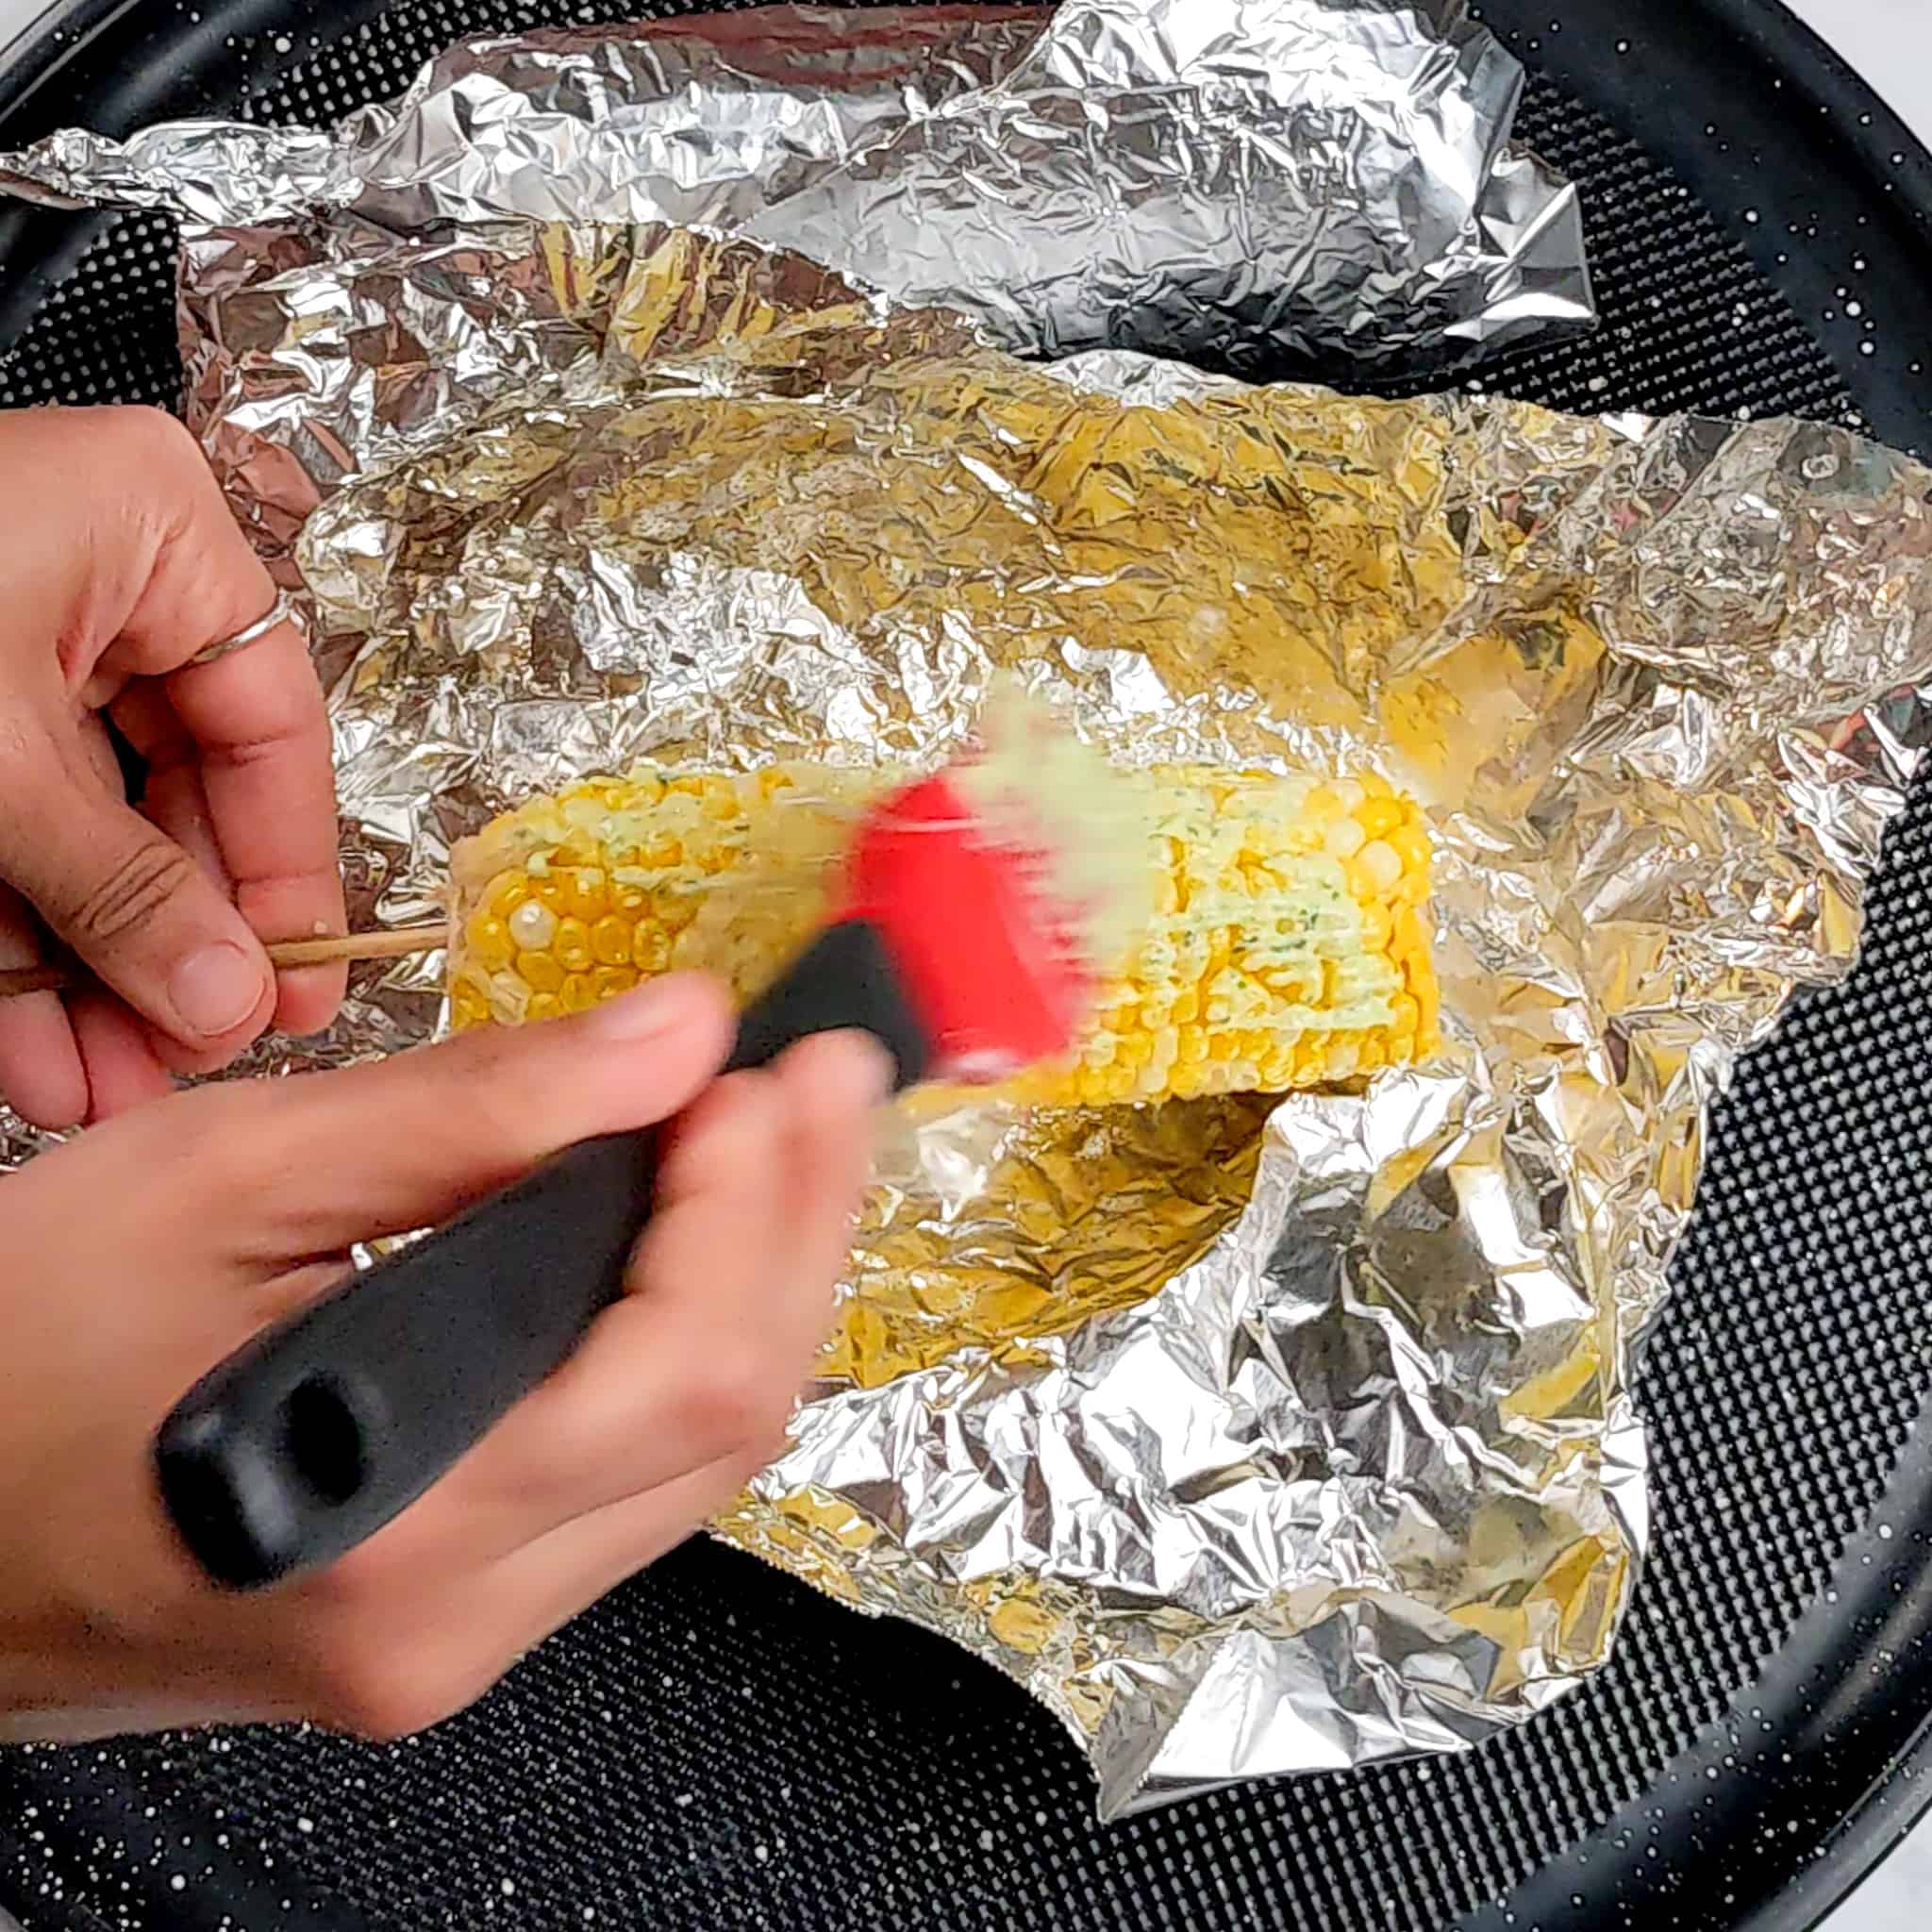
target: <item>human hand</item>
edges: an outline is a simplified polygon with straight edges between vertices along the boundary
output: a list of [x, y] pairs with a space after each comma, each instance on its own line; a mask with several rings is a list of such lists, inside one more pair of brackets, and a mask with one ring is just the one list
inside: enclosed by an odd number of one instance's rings
[[[38, 964], [49, 930], [90, 965], [107, 989], [64, 1001], [51, 992], [0, 1001], [0, 1097], [35, 1124], [59, 1128], [108, 1116], [168, 1088], [170, 1074], [213, 1072], [274, 1023], [294, 1034], [325, 1026], [343, 993], [341, 967], [274, 974], [260, 942], [343, 930], [330, 749], [322, 695], [301, 635], [287, 624], [258, 643], [204, 667], [190, 664], [197, 652], [261, 619], [276, 589], [230, 516], [201, 452], [181, 425], [158, 411], [111, 408], [0, 413], [0, 967]], [[104, 719], [108, 717], [149, 769], [141, 804], [130, 807]]]
[[[209, 1722], [303, 1718], [381, 1738], [420, 1729], [478, 1697], [519, 1655], [725, 1504], [779, 1446], [790, 1407], [826, 1328], [868, 1159], [872, 1111], [889, 1087], [884, 1054], [847, 1036], [807, 1041], [768, 1070], [711, 1082], [728, 1049], [728, 1009], [708, 982], [678, 976], [575, 1017], [512, 1031], [489, 1030], [349, 1072], [211, 1086], [126, 1114], [0, 1183], [0, 1740], [67, 1739]], [[351, 1243], [443, 1220], [567, 1143], [680, 1114], [675, 1124], [627, 1297], [600, 1316], [575, 1356], [397, 1521], [332, 1567], [257, 1594], [223, 1592], [196, 1571], [163, 1513], [149, 1443], [181, 1393], [251, 1335], [340, 1280]]]

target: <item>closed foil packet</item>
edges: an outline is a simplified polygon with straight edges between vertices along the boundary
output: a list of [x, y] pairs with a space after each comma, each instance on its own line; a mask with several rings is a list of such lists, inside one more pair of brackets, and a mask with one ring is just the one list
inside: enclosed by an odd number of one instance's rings
[[[452, 841], [530, 791], [645, 757], [749, 767], [782, 756], [858, 764], [944, 757], [994, 671], [1016, 666], [1119, 758], [1377, 769], [1427, 803], [1435, 829], [1443, 1055], [1351, 1091], [1030, 1117], [979, 1106], [907, 1118], [891, 1141], [854, 1253], [841, 1330], [797, 1415], [793, 1442], [716, 1530], [861, 1610], [909, 1617], [1007, 1670], [1058, 1715], [1091, 1759], [1108, 1816], [1228, 1781], [1464, 1747], [1544, 1707], [1607, 1657], [1644, 1550], [1648, 1490], [1631, 1374], [1694, 1197], [1711, 1102], [1795, 991], [1848, 971], [1882, 837], [1923, 751], [1932, 661], [1926, 470], [1840, 430], [1797, 424], [1576, 419], [1484, 396], [1384, 403], [1236, 380], [1118, 348], [1028, 364], [987, 337], [996, 287], [973, 310], [907, 305], [819, 261], [662, 218], [408, 225], [318, 194], [313, 171], [274, 223], [186, 230], [183, 307], [194, 420], [258, 540], [310, 601], [332, 708], [354, 915], [368, 924], [436, 915]], [[435, 960], [366, 970], [328, 1041], [261, 1050], [258, 1070], [342, 1062], [430, 1036], [441, 1006]], [[647, 37], [615, 35], [459, 49], [433, 72], [510, 73], [538, 100], [555, 51], [622, 66]], [[1164, 8], [1067, 8], [1098, 62], [1163, 42]], [[957, 75], [998, 27], [933, 23], [920, 59]], [[978, 72], [949, 96], [935, 79], [909, 128], [971, 111]], [[1382, 32], [1398, 9], [1333, 7], [1325, 21]], [[744, 198], [779, 149], [758, 149], [718, 192]], [[496, 95], [466, 126], [521, 125], [518, 104]], [[34, 1138], [0, 1120], [0, 1159], [25, 1159]], [[1317, 9], [1253, 5], [1216, 18], [1281, 21]]]
[[407, 93], [323, 130], [205, 121], [163, 123], [120, 142], [72, 130], [0, 158], [0, 192], [55, 205], [162, 208], [183, 218], [183, 346], [193, 412], [216, 464], [273, 559], [341, 476], [437, 435], [452, 414], [580, 373], [598, 354], [598, 288], [557, 283], [530, 252], [532, 221], [592, 231], [667, 222], [743, 234], [827, 264], [858, 288], [974, 317], [993, 341], [1027, 354], [1121, 345], [1271, 374], [1444, 366], [1498, 344], [1595, 321], [1574, 190], [1508, 138], [1524, 78], [1520, 64], [1454, 0], [1069, 0], [1060, 8], [765, 8], [625, 27], [463, 42], [425, 68]]

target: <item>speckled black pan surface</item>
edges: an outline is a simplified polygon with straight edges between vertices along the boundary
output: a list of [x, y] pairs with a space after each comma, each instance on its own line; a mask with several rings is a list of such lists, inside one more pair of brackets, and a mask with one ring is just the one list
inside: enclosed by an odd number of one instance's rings
[[[407, 1747], [375, 1751], [310, 1734], [241, 1734], [83, 1752], [0, 1755], [0, 1900], [42, 1928], [705, 1928], [1162, 1932], [1622, 1926], [1704, 1931], [1810, 1924], [1879, 1854], [1916, 1805], [1932, 1702], [1932, 1427], [1912, 1436], [1932, 1372], [1932, 814], [1923, 794], [1892, 842], [1864, 967], [1843, 993], [1804, 1006], [1724, 1109], [1701, 1214], [1643, 1382], [1657, 1458], [1657, 1551], [1615, 1664], [1556, 1713], [1467, 1759], [1227, 1792], [1107, 1829], [1094, 1825], [1087, 1774], [1049, 1720], [991, 1673], [913, 1631], [867, 1625], [732, 1553], [693, 1545], [578, 1622], [475, 1712]], [[1484, 11], [1533, 70], [1523, 130], [1583, 185], [1607, 325], [1591, 342], [1521, 352], [1479, 373], [1483, 383], [1566, 408], [1804, 413], [1862, 423], [1902, 445], [1932, 447], [1932, 165], [1887, 112], [1771, 0], [1491, 0]], [[486, 1], [81, 0], [0, 77], [0, 147], [75, 119], [116, 132], [165, 113], [237, 111], [318, 120], [395, 89], [422, 57], [458, 35], [637, 10]], [[175, 385], [166, 223], [0, 215], [0, 401], [168, 399]]]

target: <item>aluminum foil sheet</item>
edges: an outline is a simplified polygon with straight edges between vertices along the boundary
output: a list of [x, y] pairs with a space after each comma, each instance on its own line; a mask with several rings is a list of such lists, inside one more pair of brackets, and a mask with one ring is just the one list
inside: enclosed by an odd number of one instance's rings
[[[330, 132], [199, 121], [157, 125], [122, 143], [71, 131], [0, 160], [0, 191], [57, 204], [164, 207], [185, 220], [183, 342], [196, 415], [216, 463], [277, 559], [304, 516], [347, 473], [434, 439], [450, 415], [579, 374], [597, 359], [607, 291], [585, 270], [607, 229], [665, 221], [744, 233], [835, 267], [858, 286], [974, 317], [995, 341], [1028, 354], [1118, 344], [1277, 372], [1285, 356], [1340, 368], [1442, 362], [1543, 328], [1588, 325], [1593, 318], [1577, 203], [1571, 188], [1507, 140], [1523, 76], [1519, 64], [1449, 0], [1070, 0], [1057, 11], [946, 8], [847, 11], [781, 8], [625, 28], [464, 42], [428, 67], [401, 100], [359, 112]], [[569, 225], [562, 259], [533, 252], [531, 222]]]
[[[1008, 1671], [1056, 1713], [1091, 1758], [1108, 1815], [1228, 1781], [1464, 1747], [1542, 1708], [1607, 1657], [1643, 1552], [1648, 1491], [1632, 1368], [1694, 1197], [1711, 1101], [1796, 990], [1835, 980], [1856, 957], [1865, 885], [1924, 744], [1932, 670], [1932, 472], [1838, 430], [1799, 425], [1574, 419], [1485, 396], [1386, 404], [1238, 381], [1119, 349], [1029, 364], [985, 339], [985, 316], [907, 307], [799, 256], [661, 221], [456, 225], [399, 239], [344, 210], [185, 236], [184, 312], [195, 414], [239, 509], [311, 599], [332, 705], [353, 908], [367, 922], [435, 915], [453, 841], [525, 793], [646, 755], [748, 767], [782, 755], [858, 765], [943, 757], [996, 670], [1016, 668], [1119, 757], [1378, 770], [1428, 803], [1440, 848], [1435, 920], [1447, 1044], [1440, 1059], [1338, 1093], [1027, 1117], [980, 1106], [902, 1117], [856, 1247], [840, 1330], [798, 1414], [794, 1442], [717, 1530], [859, 1609], [912, 1618]], [[325, 1064], [428, 1037], [441, 1007], [434, 961], [368, 972], [330, 1041], [264, 1049], [258, 1066]], [[1152, 7], [1091, 42], [1095, 59], [1139, 59]], [[458, 52], [455, 64], [539, 61], [545, 42]], [[518, 108], [463, 118], [484, 146]], [[977, 80], [908, 126], [968, 111]], [[0, 1122], [0, 1159], [25, 1158], [31, 1139]]]

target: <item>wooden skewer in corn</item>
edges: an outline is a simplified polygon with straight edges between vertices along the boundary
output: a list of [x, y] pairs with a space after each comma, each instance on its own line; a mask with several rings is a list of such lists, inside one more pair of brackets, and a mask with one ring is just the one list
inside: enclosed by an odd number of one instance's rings
[[[448, 927], [438, 924], [271, 944], [266, 950], [275, 968], [289, 969], [348, 961], [400, 958], [430, 952], [448, 943]], [[82, 988], [94, 983], [85, 972], [59, 965], [39, 965], [25, 968], [0, 969], [0, 999]]]

